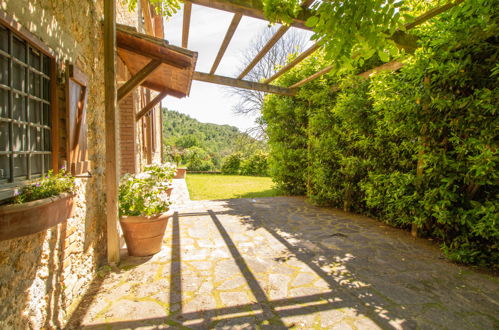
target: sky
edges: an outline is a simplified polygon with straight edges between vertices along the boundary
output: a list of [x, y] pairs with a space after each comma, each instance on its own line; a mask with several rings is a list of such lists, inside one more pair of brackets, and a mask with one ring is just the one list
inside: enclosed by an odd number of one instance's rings
[[[227, 124], [238, 127], [242, 131], [254, 126], [254, 117], [233, 114], [232, 108], [238, 103], [238, 97], [229, 95], [227, 87], [193, 80], [190, 96], [180, 99], [168, 95], [162, 102], [163, 107], [187, 114], [200, 121], [218, 124]], [[234, 14], [228, 12], [217, 10], [202, 6], [192, 5], [188, 49], [198, 52], [196, 71], [209, 72]], [[236, 77], [240, 72], [236, 71], [241, 67], [242, 55], [252, 39], [256, 37], [263, 29], [268, 28], [268, 22], [258, 19], [243, 16], [216, 72], [217, 75]], [[181, 46], [183, 11], [181, 10], [165, 22], [165, 38], [171, 45]]]

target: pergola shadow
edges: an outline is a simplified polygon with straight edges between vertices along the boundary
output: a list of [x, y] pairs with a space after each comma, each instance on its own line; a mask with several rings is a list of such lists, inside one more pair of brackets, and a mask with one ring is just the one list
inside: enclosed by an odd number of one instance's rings
[[[347, 309], [357, 317], [370, 320], [370, 325], [385, 329], [413, 329], [423, 324], [434, 328], [445, 324], [449, 326], [460, 324], [466, 327], [470, 324], [463, 319], [457, 318], [454, 306], [438, 306], [443, 302], [430, 292], [421, 293], [421, 297], [410, 295], [404, 286], [420, 285], [409, 281], [405, 284], [395, 283], [396, 277], [395, 272], [387, 273], [386, 283], [380, 287], [381, 279], [373, 281], [373, 277], [366, 275], [366, 271], [361, 271], [363, 258], [356, 258], [351, 254], [360, 251], [349, 249], [332, 249], [322, 244], [320, 237], [312, 243], [320, 249], [313, 251], [297, 241], [310, 239], [305, 234], [297, 231], [290, 233], [288, 220], [284, 221], [281, 213], [268, 207], [256, 209], [250, 200], [227, 200], [224, 210], [219, 212], [209, 209], [205, 212], [175, 213], [172, 223], [170, 279], [169, 302], [169, 314], [165, 316], [104, 323], [83, 327], [87, 329], [97, 329], [104, 328], [121, 329], [148, 326], [159, 329], [164, 327], [204, 329], [216, 327], [220, 323], [233, 327], [244, 326], [278, 329], [284, 329], [297, 326], [284, 319], [315, 313]], [[216, 228], [235, 263], [256, 301], [249, 303], [231, 306], [184, 312], [182, 298], [182, 274], [180, 218], [188, 222], [190, 217], [209, 217]], [[327, 283], [329, 289], [321, 293], [278, 299], [270, 299], [242, 253], [221, 219], [221, 215], [237, 217], [247, 231], [263, 229], [285, 248], [285, 253], [274, 259], [279, 262], [293, 259], [306, 265], [314, 274]], [[436, 306], [442, 311], [442, 321], [426, 320], [422, 321], [421, 315], [425, 311]], [[294, 210], [288, 210], [288, 218], [293, 219], [300, 211], [299, 207]], [[327, 270], [326, 266], [333, 264], [340, 266], [341, 271]], [[450, 294], [448, 301], [458, 298], [456, 304], [461, 304], [464, 300]], [[367, 263], [367, 267], [382, 266], [379, 261]], [[349, 220], [337, 216], [330, 221], [344, 222]], [[322, 216], [320, 208], [312, 208], [316, 215]], [[413, 303], [401, 303], [399, 299], [406, 300], [413, 299]], [[329, 233], [328, 236], [341, 237], [341, 233]], [[455, 316], [451, 323], [447, 323], [449, 314]], [[411, 268], [399, 270], [402, 275]], [[264, 221], [271, 216], [275, 217], [273, 221]], [[433, 302], [427, 303], [425, 299], [430, 299], [435, 298]], [[371, 269], [375, 273], [379, 273], [381, 269]], [[460, 306], [465, 310], [471, 306]], [[302, 220], [297, 216], [295, 221]], [[386, 265], [387, 269], [393, 266]]]

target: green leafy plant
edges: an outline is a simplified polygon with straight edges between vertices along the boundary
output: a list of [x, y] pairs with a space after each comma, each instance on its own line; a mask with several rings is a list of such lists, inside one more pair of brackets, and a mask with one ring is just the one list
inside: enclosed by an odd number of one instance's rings
[[[482, 6], [473, 6], [477, 1], [468, 1], [413, 31], [420, 39], [421, 48], [403, 59], [404, 65], [398, 72], [379, 73], [366, 80], [350, 75], [326, 75], [302, 87], [293, 98], [274, 95], [266, 96], [263, 115], [268, 127], [270, 150], [270, 172], [278, 187], [289, 193], [306, 194], [316, 203], [338, 207], [373, 216], [382, 221], [401, 228], [417, 227], [420, 234], [437, 240], [448, 258], [457, 262], [497, 266], [499, 262], [499, 202], [499, 159], [497, 139], [499, 92], [497, 24], [497, 12], [492, 9], [492, 2], [481, 1]], [[286, 86], [309, 76], [328, 63], [328, 58], [318, 56], [307, 59], [279, 79], [278, 83]], [[354, 73], [365, 71], [365, 65], [357, 64]]]
[[69, 173], [62, 169], [58, 174], [54, 174], [52, 170], [50, 170], [47, 175], [38, 180], [33, 184], [22, 187], [19, 193], [14, 197], [12, 203], [19, 204], [42, 199], [58, 195], [65, 192], [73, 193], [74, 187], [74, 178]]
[[119, 188], [119, 216], [155, 216], [168, 211], [171, 204], [166, 191], [170, 186], [171, 179], [175, 172], [175, 168], [168, 164], [155, 164], [147, 167], [144, 172], [137, 174], [128, 174], [122, 177]]

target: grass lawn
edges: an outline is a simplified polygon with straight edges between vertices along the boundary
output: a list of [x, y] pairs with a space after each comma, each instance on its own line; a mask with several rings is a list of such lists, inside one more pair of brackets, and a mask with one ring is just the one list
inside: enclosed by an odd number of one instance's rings
[[208, 200], [221, 199], [244, 198], [266, 197], [279, 196], [278, 191], [273, 188], [273, 183], [270, 177], [265, 177], [242, 176], [232, 175], [191, 174], [188, 173], [186, 177], [186, 181], [190, 195], [191, 200]]

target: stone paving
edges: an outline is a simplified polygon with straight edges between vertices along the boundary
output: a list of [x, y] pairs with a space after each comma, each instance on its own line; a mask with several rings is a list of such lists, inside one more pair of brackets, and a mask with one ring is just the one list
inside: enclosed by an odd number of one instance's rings
[[150, 258], [125, 258], [119, 267], [107, 272], [103, 279], [94, 283], [94, 291], [84, 298], [70, 327], [92, 329], [212, 329], [380, 329], [499, 329], [499, 283], [497, 277], [453, 264], [444, 259], [435, 245], [424, 239], [414, 239], [406, 232], [391, 228], [371, 219], [331, 209], [312, 206], [303, 198], [285, 197], [191, 202], [185, 192], [185, 184], [182, 180], [176, 183], [178, 203], [172, 208], [177, 212], [168, 224], [161, 252]]

